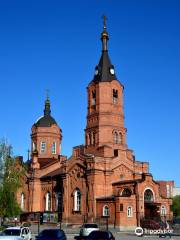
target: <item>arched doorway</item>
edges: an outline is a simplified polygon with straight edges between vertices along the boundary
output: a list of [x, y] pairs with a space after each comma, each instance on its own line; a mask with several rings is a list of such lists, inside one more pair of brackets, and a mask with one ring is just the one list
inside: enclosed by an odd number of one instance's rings
[[157, 203], [155, 203], [155, 197], [153, 191], [150, 189], [146, 189], [144, 192], [144, 215], [145, 219], [154, 219], [158, 217], [159, 215], [159, 208]]

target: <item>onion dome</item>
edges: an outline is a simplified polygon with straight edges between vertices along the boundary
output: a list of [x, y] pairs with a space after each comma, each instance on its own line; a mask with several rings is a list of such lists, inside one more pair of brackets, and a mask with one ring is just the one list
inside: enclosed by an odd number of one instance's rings
[[45, 101], [44, 116], [40, 117], [36, 122], [34, 125], [37, 127], [50, 127], [54, 124], [58, 125], [57, 124], [55, 120], [51, 115], [50, 102], [49, 98], [47, 96], [47, 99]]

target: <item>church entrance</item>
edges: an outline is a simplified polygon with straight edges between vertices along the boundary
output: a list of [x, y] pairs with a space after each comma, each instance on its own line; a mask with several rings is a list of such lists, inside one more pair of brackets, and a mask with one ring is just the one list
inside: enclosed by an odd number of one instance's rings
[[53, 189], [53, 191], [55, 194], [55, 199], [54, 206], [56, 213], [57, 211], [58, 217], [58, 222], [61, 222], [62, 221], [63, 209], [63, 181], [61, 177], [60, 176], [56, 176], [55, 178], [56, 182], [56, 184]]
[[153, 220], [159, 219], [160, 216], [159, 211], [159, 204], [154, 202], [154, 196], [152, 190], [148, 189], [144, 192], [144, 218], [147, 219], [152, 219], [150, 220], [155, 219]]
[[145, 220], [146, 219], [158, 219], [159, 217], [159, 208], [157, 204], [151, 203], [153, 204], [149, 203], [145, 203], [144, 208], [145, 213], [144, 211]]

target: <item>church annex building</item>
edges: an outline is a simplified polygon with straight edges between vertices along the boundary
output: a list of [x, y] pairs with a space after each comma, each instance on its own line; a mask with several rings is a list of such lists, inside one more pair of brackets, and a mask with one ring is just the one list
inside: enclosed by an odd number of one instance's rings
[[118, 80], [116, 76], [114, 67], [111, 63], [108, 53], [107, 43], [109, 38], [105, 23], [101, 34], [102, 48], [102, 53], [98, 64], [95, 69], [95, 73], [93, 79], [87, 87], [88, 101], [87, 121], [85, 131], [85, 141], [84, 145], [74, 147], [72, 156], [68, 157], [61, 155], [60, 145], [62, 140], [62, 131], [55, 119], [51, 116], [50, 101], [48, 97], [45, 102], [44, 116], [38, 119], [32, 126], [31, 139], [31, 159], [26, 163], [28, 167], [23, 180], [23, 186], [20, 190], [17, 197], [25, 216], [29, 219], [36, 218], [36, 214], [41, 214], [45, 221], [60, 221], [66, 224], [81, 224], [85, 222], [94, 222], [102, 224], [108, 221], [108, 224], [121, 229], [133, 229], [140, 224], [141, 219], [161, 219], [159, 218], [172, 219], [172, 214], [170, 207], [172, 200], [172, 195], [173, 181], [155, 181], [149, 170], [149, 164], [145, 162], [136, 161], [133, 151], [128, 148], [126, 141], [126, 129], [124, 125], [123, 98], [123, 86]]

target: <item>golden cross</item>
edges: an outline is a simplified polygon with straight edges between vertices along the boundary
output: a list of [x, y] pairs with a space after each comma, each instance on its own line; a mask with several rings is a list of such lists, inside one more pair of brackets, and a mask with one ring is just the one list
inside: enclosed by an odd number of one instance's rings
[[107, 17], [104, 15], [102, 16], [104, 27], [106, 30], [106, 25]]
[[49, 98], [49, 89], [46, 89], [46, 96], [48, 100]]

